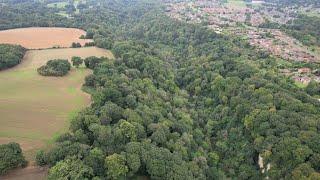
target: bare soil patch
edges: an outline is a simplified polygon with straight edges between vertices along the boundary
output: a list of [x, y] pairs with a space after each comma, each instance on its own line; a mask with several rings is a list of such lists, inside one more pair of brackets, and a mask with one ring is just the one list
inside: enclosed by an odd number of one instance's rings
[[27, 166], [29, 167], [14, 170], [9, 172], [9, 173], [1, 177], [2, 180], [43, 180], [47, 178], [47, 168], [45, 168], [34, 166]]
[[0, 43], [17, 44], [21, 45], [29, 49], [43, 49], [55, 47], [70, 47], [73, 42], [79, 42], [82, 46], [87, 42], [92, 42], [92, 40], [86, 39], [79, 39], [80, 35], [85, 35], [85, 31], [79, 29], [71, 28], [67, 28], [45, 27], [33, 27], [29, 28], [21, 28], [8, 30], [0, 31]]

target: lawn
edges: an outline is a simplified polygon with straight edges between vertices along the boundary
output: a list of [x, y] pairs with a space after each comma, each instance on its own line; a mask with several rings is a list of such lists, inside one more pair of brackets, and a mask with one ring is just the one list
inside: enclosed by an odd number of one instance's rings
[[81, 90], [81, 85], [83, 84], [85, 76], [91, 73], [91, 71], [82, 67], [78, 69], [72, 68], [71, 72], [66, 77], [44, 77], [37, 74], [36, 69], [47, 62], [48, 60], [60, 58], [65, 59], [70, 59], [74, 55], [83, 57], [94, 56], [99, 56], [113, 57], [110, 51], [105, 50], [94, 47], [88, 47], [90, 48], [62, 49], [32, 50], [27, 52], [22, 63], [11, 69], [5, 70], [0, 72], [0, 125], [0, 143], [6, 143], [12, 141], [20, 143], [28, 159], [32, 160], [37, 149], [44, 147], [52, 142], [52, 138], [65, 131], [68, 127], [68, 121], [76, 112], [90, 104], [90, 96]]
[[237, 7], [242, 8], [246, 7], [246, 3], [242, 0], [228, 0], [228, 3], [226, 5], [230, 7]]
[[56, 2], [58, 3], [53, 3], [47, 4], [47, 7], [54, 8], [63, 8], [69, 3], [67, 2]]
[[308, 12], [306, 11], [301, 10], [300, 13], [301, 13], [308, 16], [312, 17], [316, 17], [320, 18], [320, 12], [316, 11], [317, 10], [312, 10]]
[[308, 85], [298, 82], [295, 82], [295, 85], [300, 88], [303, 89]]
[[65, 17], [70, 18], [70, 15], [68, 14], [64, 11], [58, 11], [60, 12], [55, 14]]

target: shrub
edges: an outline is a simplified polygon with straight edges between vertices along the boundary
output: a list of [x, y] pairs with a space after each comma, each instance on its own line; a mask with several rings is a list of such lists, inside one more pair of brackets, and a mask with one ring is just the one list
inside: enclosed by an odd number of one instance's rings
[[45, 152], [43, 150], [39, 150], [36, 155], [36, 164], [39, 166], [43, 166], [47, 164], [47, 161]]
[[22, 153], [22, 151], [19, 144], [12, 142], [11, 143], [0, 145], [0, 174], [3, 174], [7, 172], [8, 170], [19, 167], [23, 167], [26, 166], [27, 162], [24, 157]]
[[93, 29], [89, 29], [86, 33], [86, 37], [84, 38], [88, 39], [92, 39], [95, 33]]
[[84, 86], [90, 87], [94, 87], [96, 79], [95, 75], [93, 74], [91, 74], [85, 77], [85, 81]]
[[86, 42], [84, 46], [87, 47], [95, 46], [95, 43], [93, 42], [87, 42], [87, 44]]
[[82, 57], [73, 56], [71, 60], [74, 67], [75, 66], [77, 68], [83, 63], [83, 59], [80, 58]]
[[80, 45], [82, 44], [73, 42], [71, 46], [73, 48], [80, 48], [82, 46]]
[[71, 64], [67, 61], [69, 60], [55, 59], [57, 60], [52, 60], [48, 61], [46, 65], [44, 65], [37, 69], [38, 73], [43, 76], [62, 76], [66, 75], [71, 68]]
[[90, 69], [94, 69], [97, 65], [103, 61], [103, 58], [100, 58], [93, 56], [86, 58], [84, 61], [86, 67]]
[[310, 95], [312, 96], [316, 95], [320, 95], [320, 85], [319, 83], [315, 81], [311, 81], [307, 86], [306, 88], [306, 92]]
[[90, 167], [84, 164], [83, 161], [79, 160], [74, 156], [59, 162], [49, 170], [48, 179], [48, 180], [65, 179], [84, 179], [82, 180], [88, 179], [92, 179], [93, 177], [93, 169]]

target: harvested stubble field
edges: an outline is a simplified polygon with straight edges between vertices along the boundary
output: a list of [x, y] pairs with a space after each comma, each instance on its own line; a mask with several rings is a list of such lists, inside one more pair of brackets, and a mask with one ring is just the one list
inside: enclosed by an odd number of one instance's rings
[[55, 47], [70, 47], [73, 42], [79, 42], [83, 46], [87, 42], [92, 42], [92, 40], [86, 39], [79, 39], [80, 35], [85, 35], [85, 31], [79, 29], [71, 28], [62, 28], [34, 27], [29, 28], [23, 28], [15, 29], [0, 31], [0, 43], [17, 44], [21, 45], [29, 49], [43, 49]]
[[55, 135], [65, 130], [68, 126], [68, 119], [77, 111], [86, 106], [90, 103], [90, 99], [89, 95], [85, 93], [80, 89], [84, 81], [84, 77], [90, 73], [90, 70], [83, 68], [76, 69], [72, 68], [68, 75], [63, 77], [45, 77], [38, 75], [36, 69], [51, 59], [71, 59], [72, 56], [79, 56], [84, 58], [90, 56], [103, 56], [113, 58], [111, 52], [106, 50], [94, 47], [87, 47], [89, 48], [64, 49], [31, 50], [27, 52], [21, 64], [13, 68], [6, 70], [0, 72], [0, 125], [0, 143], [7, 143], [13, 141], [20, 143], [28, 160], [32, 160], [37, 149], [49, 143]]

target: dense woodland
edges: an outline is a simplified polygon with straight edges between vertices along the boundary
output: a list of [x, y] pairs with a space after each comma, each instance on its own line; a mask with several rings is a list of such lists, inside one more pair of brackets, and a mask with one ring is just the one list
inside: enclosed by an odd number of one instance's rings
[[[113, 61], [104, 61], [94, 57], [87, 61], [86, 66], [93, 69], [93, 74], [86, 77], [84, 89], [92, 95], [93, 103], [72, 119], [69, 132], [60, 136], [57, 140], [55, 147], [48, 151], [39, 151], [36, 158], [39, 165], [50, 165], [49, 179], [65, 178], [70, 179], [130, 179], [137, 176], [146, 176], [152, 179], [262, 179], [266, 177], [273, 179], [320, 179], [320, 147], [318, 142], [320, 137], [320, 102], [308, 94], [317, 91], [315, 86], [306, 91], [295, 86], [293, 81], [277, 73], [277, 61], [266, 53], [258, 51], [239, 38], [220, 35], [206, 28], [172, 20], [165, 16], [162, 8], [157, 1], [97, 0], [98, 5], [91, 8], [83, 9], [82, 13], [71, 19], [51, 16], [43, 9], [34, 8], [30, 11], [35, 14], [45, 13], [40, 20], [33, 19], [25, 21], [23, 17], [25, 12], [12, 10], [20, 7], [29, 6], [28, 2], [7, 8], [5, 13], [0, 10], [0, 16], [5, 17], [1, 28], [10, 28], [22, 25], [30, 26], [46, 21], [58, 26], [77, 27], [86, 29], [88, 38], [92, 37], [98, 47], [111, 49], [117, 59]], [[259, 155], [264, 164], [259, 166]]]
[[4, 44], [0, 44], [0, 70], [10, 68], [20, 63], [26, 51], [26, 49], [20, 46], [14, 45]]

